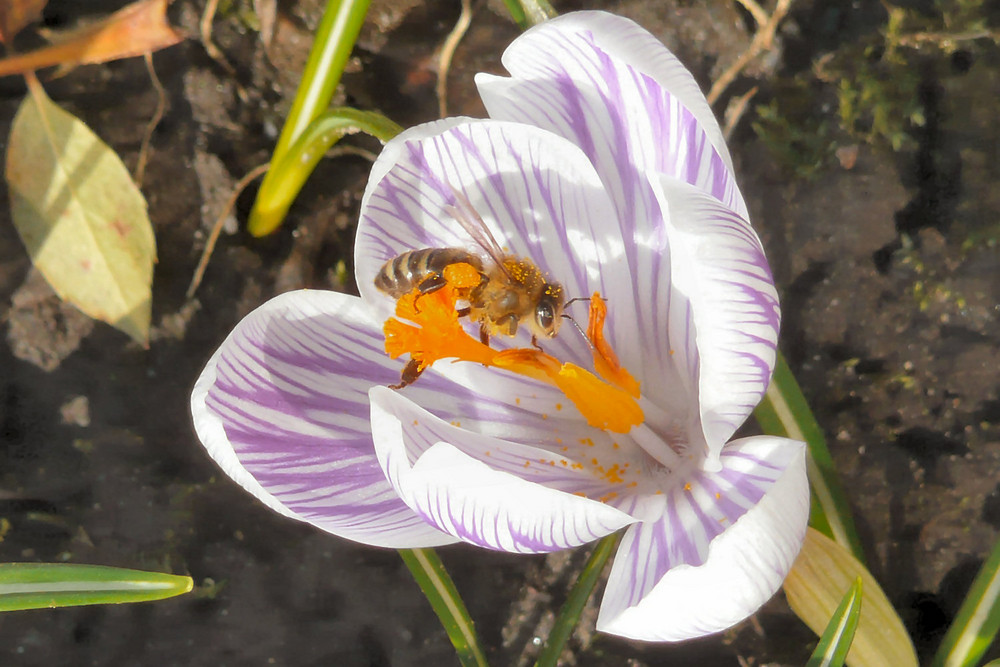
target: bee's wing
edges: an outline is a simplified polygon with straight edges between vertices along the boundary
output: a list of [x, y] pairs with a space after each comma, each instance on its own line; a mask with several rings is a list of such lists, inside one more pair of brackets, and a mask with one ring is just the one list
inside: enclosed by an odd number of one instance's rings
[[479, 214], [465, 195], [453, 186], [449, 184], [456, 201], [455, 206], [447, 206], [445, 210], [455, 219], [476, 243], [504, 273], [509, 275], [504, 265], [504, 258], [505, 254]]

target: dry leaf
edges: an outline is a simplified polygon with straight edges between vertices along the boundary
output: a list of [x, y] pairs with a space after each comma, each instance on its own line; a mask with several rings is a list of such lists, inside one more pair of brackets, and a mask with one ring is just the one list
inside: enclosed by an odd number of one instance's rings
[[847, 659], [847, 664], [852, 667], [917, 667], [918, 663], [914, 648], [900, 618], [871, 574], [846, 548], [810, 527], [801, 551], [784, 583], [784, 590], [791, 608], [817, 635], [821, 635], [847, 589], [861, 576], [863, 582], [862, 609], [860, 620]]
[[146, 209], [146, 203], [119, 157], [81, 121], [52, 102], [32, 75], [28, 80], [31, 94], [22, 102], [12, 126], [8, 144], [5, 175], [9, 186], [13, 221], [34, 263], [59, 296], [92, 317], [106, 321], [145, 345], [148, 339], [151, 314], [151, 286], [156, 243]]
[[24, 27], [39, 18], [48, 0], [3, 0], [0, 4], [0, 42], [9, 42]]
[[59, 64], [67, 69], [83, 64], [101, 63], [123, 58], [133, 57], [158, 50], [178, 43], [183, 38], [166, 23], [166, 8], [169, 0], [140, 0], [96, 23], [60, 34], [55, 42], [49, 46], [27, 53], [14, 55], [0, 60], [0, 76], [23, 73]]

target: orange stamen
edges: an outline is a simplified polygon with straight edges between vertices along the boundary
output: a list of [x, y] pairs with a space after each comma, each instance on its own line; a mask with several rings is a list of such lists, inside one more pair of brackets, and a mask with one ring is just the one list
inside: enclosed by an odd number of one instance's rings
[[[394, 359], [406, 353], [419, 363], [420, 371], [443, 358], [475, 362], [513, 372], [556, 386], [575, 404], [591, 426], [624, 434], [644, 420], [643, 411], [635, 400], [638, 396], [638, 383], [620, 366], [602, 331], [606, 310], [598, 294], [592, 299], [588, 336], [594, 345], [595, 368], [610, 384], [575, 364], [563, 362], [534, 348], [519, 348], [497, 351], [470, 336], [461, 325], [454, 304], [481, 280], [478, 271], [469, 265], [456, 264], [448, 267], [444, 274], [447, 285], [431, 292], [421, 293], [417, 289], [397, 299], [396, 318], [389, 318], [384, 325], [386, 352]], [[601, 311], [595, 314], [595, 302], [600, 304]]]
[[587, 330], [587, 337], [593, 345], [593, 356], [595, 369], [599, 375], [607, 381], [624, 390], [634, 398], [638, 398], [640, 394], [640, 384], [620, 363], [613, 349], [604, 337], [603, 330], [607, 312], [607, 307], [599, 292], [594, 292], [590, 302], [589, 316]]

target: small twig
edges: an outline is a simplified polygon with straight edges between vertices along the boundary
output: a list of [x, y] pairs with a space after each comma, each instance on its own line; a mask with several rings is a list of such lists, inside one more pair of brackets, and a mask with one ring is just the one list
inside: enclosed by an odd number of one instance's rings
[[763, 26], [767, 23], [770, 17], [756, 0], [737, 0], [752, 16], [758, 27]]
[[231, 75], [235, 75], [235, 68], [231, 65], [212, 39], [212, 33], [213, 29], [212, 25], [217, 11], [219, 0], [208, 0], [200, 22], [200, 39], [208, 55]]
[[461, 0], [461, 12], [455, 26], [442, 44], [439, 60], [438, 75], [436, 90], [439, 103], [439, 115], [442, 119], [447, 116], [447, 77], [455, 50], [466, 32], [471, 22], [472, 15], [471, 0]]
[[212, 39], [213, 23], [218, 7], [219, 0], [208, 0], [199, 25], [200, 31], [200, 40], [208, 55], [232, 77], [238, 97], [245, 103], [250, 99], [246, 90], [239, 82], [236, 77], [236, 69], [228, 60]]
[[1000, 32], [987, 30], [978, 30], [960, 33], [920, 32], [900, 35], [897, 40], [899, 45], [905, 46], [916, 47], [926, 43], [931, 43], [943, 47], [951, 43], [969, 41], [988, 38], [995, 42], [1000, 42]]
[[758, 92], [758, 87], [755, 86], [744, 94], [736, 98], [732, 99], [725, 113], [725, 124], [723, 130], [723, 137], [728, 142], [732, 133], [745, 113], [750, 101]]
[[151, 53], [145, 53], [144, 59], [150, 78], [157, 93], [157, 105], [153, 115], [146, 127], [141, 144], [134, 176], [137, 187], [141, 187], [144, 179], [144, 174], [148, 159], [150, 145], [154, 131], [163, 117], [166, 109], [166, 96], [165, 91], [154, 69]]
[[749, 47], [715, 82], [706, 97], [710, 105], [714, 104], [749, 63], [764, 51], [769, 50], [773, 47], [773, 40], [778, 26], [789, 10], [793, 0], [778, 0], [776, 7], [768, 20], [755, 34]]
[[255, 179], [267, 171], [271, 163], [264, 163], [254, 168], [241, 179], [236, 185], [234, 191], [216, 220], [207, 241], [189, 287], [186, 294], [186, 298], [191, 299], [201, 283], [208, 264], [224, 225], [225, 221], [243, 190]]

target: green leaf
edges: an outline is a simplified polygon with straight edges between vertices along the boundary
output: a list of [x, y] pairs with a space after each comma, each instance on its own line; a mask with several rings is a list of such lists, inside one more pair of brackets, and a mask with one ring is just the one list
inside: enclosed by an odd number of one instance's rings
[[853, 640], [861, 612], [862, 592], [863, 586], [861, 577], [858, 577], [844, 596], [833, 616], [828, 623], [815, 650], [807, 663], [807, 667], [841, 667], [845, 660]]
[[[283, 127], [270, 161], [272, 165], [279, 165], [291, 147], [302, 135], [313, 121], [327, 109], [343, 73], [344, 67], [353, 49], [368, 10], [370, 0], [328, 0], [291, 109]], [[274, 185], [274, 170], [266, 174], [259, 190], [248, 220], [248, 231], [255, 236], [263, 236], [272, 233], [282, 222], [287, 206], [276, 205], [274, 200], [283, 196]]]
[[847, 663], [853, 667], [918, 667], [917, 657], [913, 646], [900, 618], [871, 574], [846, 548], [813, 528], [809, 528], [801, 551], [784, 583], [784, 590], [792, 610], [818, 635], [824, 632], [830, 618], [835, 614], [843, 592], [859, 578], [863, 581], [862, 604], [864, 613], [861, 617], [847, 657]]
[[186, 593], [192, 590], [193, 583], [191, 577], [93, 565], [22, 563], [2, 563], [0, 567], [0, 611], [8, 611], [69, 606], [147, 601], [163, 599]]
[[853, 553], [859, 561], [864, 562], [864, 555], [846, 497], [840, 485], [822, 430], [816, 421], [802, 392], [784, 357], [779, 352], [773, 378], [765, 396], [754, 412], [754, 416], [765, 433], [805, 441], [807, 445], [807, 469], [813, 501], [811, 507], [810, 525], [838, 542]]
[[[330, 148], [346, 135], [364, 132], [379, 139], [384, 143], [402, 131], [400, 126], [379, 113], [344, 107], [331, 109], [318, 116], [300, 135], [286, 151], [280, 161], [268, 170], [268, 196], [258, 195], [255, 219], [269, 229], [275, 228], [285, 216], [289, 208], [319, 161]], [[257, 234], [255, 226], [250, 232]]]
[[7, 151], [5, 176], [9, 186], [13, 221], [32, 260], [58, 295], [91, 317], [108, 322], [144, 345], [148, 342], [151, 313], [151, 281], [156, 254], [154, 234], [147, 213], [145, 201], [119, 157], [80, 120], [52, 103], [33, 76], [28, 77], [30, 95], [22, 102], [11, 129]]
[[[998, 541], [986, 561], [981, 568], [933, 660], [932, 667], [956, 667], [976, 664], [993, 642], [1000, 627], [1000, 541]], [[989, 663], [993, 666], [997, 661]]]
[[436, 553], [433, 549], [401, 549], [399, 553], [440, 620], [453, 645], [463, 667], [486, 667], [488, 664], [472, 620], [454, 584]]

